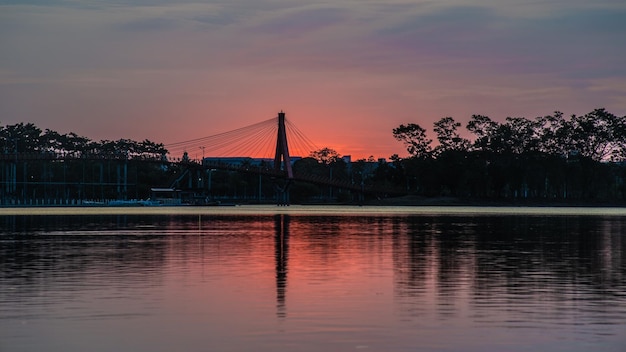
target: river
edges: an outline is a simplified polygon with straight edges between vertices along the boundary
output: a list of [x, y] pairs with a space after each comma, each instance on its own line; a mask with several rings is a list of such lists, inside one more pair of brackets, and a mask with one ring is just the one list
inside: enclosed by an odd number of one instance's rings
[[1, 208], [0, 218], [0, 351], [478, 351], [626, 351], [626, 208], [600, 208], [376, 207], [234, 206], [230, 207], [77, 208]]

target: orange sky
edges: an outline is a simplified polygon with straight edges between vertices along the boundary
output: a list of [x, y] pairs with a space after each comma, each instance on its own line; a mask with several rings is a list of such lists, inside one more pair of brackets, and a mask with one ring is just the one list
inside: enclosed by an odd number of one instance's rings
[[567, 114], [585, 114], [600, 106], [617, 115], [626, 115], [626, 46], [622, 45], [625, 30], [626, 4], [612, 1], [539, 1], [528, 3], [510, 0], [439, 1], [393, 0], [378, 3], [344, 0], [317, 4], [298, 0], [239, 0], [206, 2], [150, 0], [120, 0], [115, 2], [19, 0], [0, 1], [0, 124], [31, 123], [63, 133], [73, 132], [94, 140], [126, 138], [170, 143], [194, 139], [240, 128], [274, 117], [279, 110], [319, 147], [329, 147], [353, 158], [407, 156], [404, 146], [393, 139], [392, 129], [403, 123], [418, 123], [432, 132], [432, 123], [448, 115], [465, 124], [472, 114], [483, 114], [500, 121], [509, 116], [532, 118], [559, 110]]

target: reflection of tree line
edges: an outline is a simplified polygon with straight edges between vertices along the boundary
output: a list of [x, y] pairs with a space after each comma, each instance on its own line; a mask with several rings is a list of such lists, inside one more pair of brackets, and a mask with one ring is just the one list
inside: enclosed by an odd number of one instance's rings
[[[626, 277], [626, 241], [622, 240], [624, 221], [618, 218], [576, 217], [481, 216], [477, 217], [298, 217], [277, 215], [273, 217], [238, 217], [218, 216], [202, 219], [197, 216], [151, 216], [3, 217], [5, 223], [13, 223], [14, 230], [2, 233], [0, 244], [0, 280], [9, 286], [38, 288], [44, 283], [54, 284], [54, 273], [63, 272], [76, 282], [88, 281], [91, 275], [137, 284], [146, 283], [144, 275], [154, 275], [154, 280], [159, 281], [167, 261], [176, 256], [178, 265], [191, 265], [201, 257], [204, 264], [228, 265], [230, 259], [250, 255], [250, 250], [259, 243], [258, 236], [268, 239], [273, 237], [277, 317], [286, 317], [288, 288], [289, 258], [296, 253], [307, 256], [308, 273], [330, 273], [341, 270], [346, 258], [356, 255], [383, 261], [392, 255], [396, 295], [411, 309], [417, 309], [426, 296], [435, 293], [442, 310], [453, 309], [461, 294], [469, 294], [475, 302], [500, 293], [515, 297], [539, 295], [551, 300], [568, 300], [581, 289], [608, 300], [613, 295], [619, 295]], [[295, 237], [299, 247], [290, 251]], [[108, 232], [98, 235], [97, 228]], [[216, 232], [219, 236], [206, 236]]]
[[116, 229], [141, 226], [147, 224], [154, 225], [155, 218], [147, 219], [142, 219], [122, 214], [118, 215], [105, 216], [99, 215], [77, 215], [13, 215], [0, 217], [0, 223], [4, 233], [43, 233], [51, 231], [78, 231], [83, 230], [88, 231], [93, 230]]
[[[118, 216], [4, 216], [2, 221], [9, 225], [0, 235], [0, 282], [19, 289], [14, 291], [17, 296], [45, 288], [51, 288], [71, 282], [81, 285], [91, 282], [97, 285], [116, 282], [127, 282], [129, 286], [139, 286], [149, 284], [146, 278], [152, 277], [150, 285], [160, 281], [161, 273], [166, 257], [167, 243], [162, 236], [146, 231], [135, 231], [129, 234], [128, 230], [143, 226], [145, 221], [124, 215]], [[93, 277], [98, 277], [98, 281], [92, 281]], [[94, 286], [94, 290], [101, 288]]]
[[399, 226], [398, 230], [402, 235], [394, 238], [395, 278], [397, 293], [410, 306], [422, 302], [430, 285], [434, 282], [438, 302], [443, 305], [456, 303], [456, 295], [468, 290], [474, 302], [496, 297], [540, 297], [557, 301], [570, 300], [580, 289], [609, 300], [623, 289], [623, 283], [626, 278], [626, 258], [621, 255], [626, 249], [626, 241], [622, 241], [623, 221], [617, 218], [577, 217], [503, 217], [443, 218], [416, 217]]
[[[94, 273], [113, 276], [119, 274], [131, 276], [136, 274], [159, 272], [172, 255], [183, 260], [179, 263], [191, 262], [200, 257], [206, 259], [205, 263], [248, 255], [258, 235], [268, 234], [272, 220], [267, 218], [227, 216], [201, 218], [196, 215], [182, 216], [154, 215], [147, 216], [133, 215], [73, 215], [35, 216], [2, 216], [0, 220], [3, 229], [0, 233], [0, 281], [4, 279], [27, 283], [32, 280], [44, 278], [50, 273], [62, 271], [68, 274], [84, 277]], [[286, 223], [275, 231], [284, 234], [285, 240], [282, 264], [276, 264], [286, 269], [287, 251], [287, 220], [282, 220]], [[219, 236], [205, 236], [208, 232], [217, 232]], [[232, 223], [238, 223], [235, 229]]]

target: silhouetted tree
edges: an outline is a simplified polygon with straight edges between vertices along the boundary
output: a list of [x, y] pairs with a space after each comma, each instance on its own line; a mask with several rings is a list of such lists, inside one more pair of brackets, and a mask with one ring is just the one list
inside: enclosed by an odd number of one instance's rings
[[573, 147], [583, 156], [588, 157], [596, 161], [602, 161], [610, 158], [619, 159], [623, 152], [626, 145], [626, 136], [623, 131], [626, 131], [626, 117], [618, 117], [613, 114], [609, 113], [604, 109], [596, 109], [593, 111], [583, 116], [572, 116], [572, 125], [573, 129], [572, 133]]
[[2, 138], [2, 149], [6, 152], [30, 153], [42, 151], [43, 147], [41, 141], [42, 130], [33, 124], [31, 123], [17, 123], [19, 124], [5, 126], [0, 130]]
[[323, 164], [328, 165], [338, 161], [342, 156], [335, 150], [331, 148], [325, 147], [314, 151], [312, 151], [309, 156], [314, 159]]
[[572, 139], [573, 127], [571, 121], [566, 120], [563, 116], [563, 113], [557, 111], [552, 115], [548, 115], [537, 118], [537, 127], [540, 132], [539, 135], [540, 141], [539, 148], [541, 152], [551, 155], [565, 157], [573, 148]]
[[432, 150], [431, 144], [432, 140], [427, 138], [426, 134], [426, 130], [419, 125], [414, 123], [410, 123], [406, 125], [401, 124], [399, 127], [393, 129], [393, 135], [395, 139], [402, 142], [411, 156], [419, 158], [425, 158], [430, 157]]
[[457, 130], [461, 125], [461, 123], [457, 122], [451, 117], [445, 117], [434, 123], [434, 131], [437, 135], [437, 140], [439, 144], [434, 150], [436, 155], [438, 155], [446, 151], [467, 151], [470, 143], [467, 139], [461, 137]]

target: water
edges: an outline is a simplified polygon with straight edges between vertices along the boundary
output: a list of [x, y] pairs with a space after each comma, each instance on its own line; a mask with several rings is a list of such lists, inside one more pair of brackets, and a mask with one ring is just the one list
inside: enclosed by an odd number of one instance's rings
[[126, 208], [52, 209], [0, 209], [0, 351], [476, 351], [626, 351], [626, 231], [626, 217], [623, 209], [490, 208], [329, 208], [227, 207], [205, 208], [182, 207], [151, 209]]

